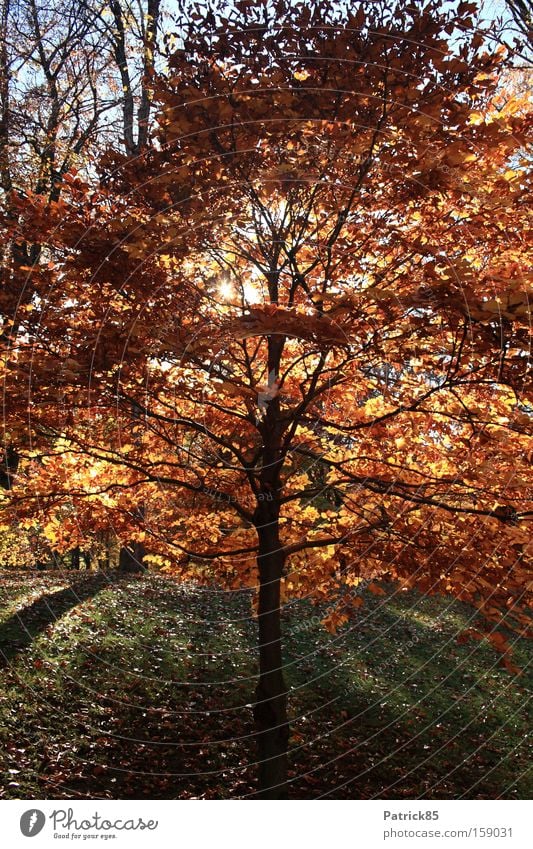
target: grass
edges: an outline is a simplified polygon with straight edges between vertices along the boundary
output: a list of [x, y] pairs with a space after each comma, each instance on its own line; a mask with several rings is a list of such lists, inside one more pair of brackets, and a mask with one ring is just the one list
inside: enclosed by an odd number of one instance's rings
[[[1, 798], [210, 798], [247, 797], [254, 793], [252, 698], [257, 669], [256, 630], [247, 593], [229, 593], [179, 586], [161, 576], [127, 577], [58, 573], [3, 573], [0, 583], [0, 649], [6, 658], [0, 672], [0, 741], [5, 765]], [[467, 606], [409, 592], [367, 598], [357, 617], [334, 636], [320, 626], [315, 609], [305, 602], [293, 603], [284, 610], [286, 677], [289, 686], [292, 729], [290, 756], [292, 798], [307, 798], [530, 798], [532, 788], [528, 744], [530, 684], [527, 647], [519, 641], [514, 660], [524, 671], [518, 678], [500, 667], [499, 658], [484, 641], [457, 645], [456, 634], [467, 626], [474, 612]]]

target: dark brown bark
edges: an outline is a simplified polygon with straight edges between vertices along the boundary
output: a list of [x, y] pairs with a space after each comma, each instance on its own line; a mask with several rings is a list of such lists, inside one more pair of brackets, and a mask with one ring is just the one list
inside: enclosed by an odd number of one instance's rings
[[[121, 547], [119, 555], [119, 570], [126, 572], [141, 572], [146, 570], [143, 560], [146, 553], [144, 545], [138, 542], [130, 542]], [[140, 504], [133, 512], [134, 517], [138, 524], [142, 526], [145, 520], [146, 509], [144, 504]], [[131, 415], [134, 422], [140, 418], [141, 414], [141, 408], [133, 400], [131, 403]], [[140, 447], [141, 443], [137, 436], [135, 442]]]
[[8, 445], [5, 449], [3, 455], [0, 461], [0, 486], [7, 490], [11, 489], [13, 478], [18, 470], [19, 458], [17, 453], [13, 447]]
[[258, 750], [259, 784], [259, 798], [270, 799], [283, 799], [288, 797], [287, 783], [289, 725], [287, 719], [287, 689], [283, 674], [280, 608], [280, 580], [282, 575], [284, 559], [279, 542], [277, 515], [271, 521], [267, 518], [269, 511], [259, 507], [257, 513], [258, 518], [264, 517], [266, 521], [258, 525], [259, 545], [258, 567], [260, 578], [258, 616], [260, 677], [256, 690], [256, 703], [254, 709]]
[[71, 550], [71, 568], [76, 570], [80, 570], [80, 550], [79, 546]]
[[146, 571], [146, 567], [143, 563], [144, 553], [144, 548], [141, 543], [134, 543], [130, 545], [121, 547], [119, 557], [119, 570], [123, 572], [141, 572]]
[[[258, 536], [259, 603], [258, 608], [259, 658], [260, 672], [254, 711], [258, 747], [259, 799], [284, 799], [288, 797], [287, 777], [289, 728], [287, 718], [287, 690], [283, 674], [281, 634], [280, 585], [284, 564], [284, 555], [279, 536], [280, 486], [280, 473], [283, 461], [280, 449], [282, 434], [279, 398], [275, 397], [265, 404], [264, 419], [261, 427], [263, 440], [262, 467], [254, 521]], [[285, 338], [271, 336], [268, 341], [268, 375], [277, 379]], [[274, 303], [277, 299], [277, 278], [273, 275], [269, 281], [270, 293]]]

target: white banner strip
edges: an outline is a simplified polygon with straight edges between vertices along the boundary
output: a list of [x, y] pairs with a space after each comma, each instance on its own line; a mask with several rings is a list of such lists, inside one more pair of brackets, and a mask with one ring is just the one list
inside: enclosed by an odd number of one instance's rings
[[30, 846], [34, 849], [46, 849], [63, 845], [110, 846], [125, 849], [132, 847], [186, 847], [190, 849], [321, 849], [333, 845], [349, 849], [373, 849], [377, 847], [449, 847], [529, 849], [533, 846], [531, 821], [532, 803], [525, 801], [315, 801], [272, 802], [266, 801], [172, 801], [164, 800], [120, 801], [13, 800], [0, 802], [1, 832], [2, 845], [9, 849]]

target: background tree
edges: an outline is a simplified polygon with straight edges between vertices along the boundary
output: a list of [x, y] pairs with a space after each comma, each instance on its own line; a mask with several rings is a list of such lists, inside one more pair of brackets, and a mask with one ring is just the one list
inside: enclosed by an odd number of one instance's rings
[[[58, 199], [64, 174], [74, 165], [79, 154], [93, 143], [101, 109], [94, 82], [102, 66], [93, 48], [89, 52], [85, 43], [92, 26], [91, 16], [77, 9], [78, 4], [68, 4], [61, 9], [33, 0], [19, 3], [3, 0], [1, 8], [2, 47], [0, 57], [0, 186], [4, 226], [2, 252], [2, 288], [0, 306], [2, 318], [1, 344], [5, 356], [16, 347], [24, 308], [30, 310], [35, 294], [27, 271], [41, 259], [41, 245], [8, 237], [17, 223], [16, 198], [30, 190], [52, 202]], [[8, 488], [18, 464], [17, 448], [11, 443], [11, 433], [5, 437], [1, 484]]]
[[[1, 1], [0, 103], [0, 192], [5, 234], [2, 253], [1, 330], [0, 341], [5, 357], [16, 357], [18, 344], [41, 321], [41, 304], [34, 287], [32, 274], [37, 265], [51, 263], [51, 256], [39, 242], [11, 238], [18, 226], [18, 199], [28, 194], [41, 196], [47, 204], [59, 201], [66, 173], [75, 167], [87, 174], [91, 160], [109, 144], [122, 145], [131, 156], [147, 143], [151, 104], [150, 81], [153, 74], [155, 53], [162, 48], [157, 39], [162, 10], [160, 0], [151, 0], [133, 5], [125, 1], [82, 0], [59, 5], [41, 0]], [[28, 442], [24, 422], [15, 434], [11, 415], [11, 430], [4, 434], [4, 447], [0, 470], [0, 484], [8, 490], [19, 465], [19, 441]], [[135, 550], [125, 545], [121, 557], [127, 569], [143, 558], [139, 546]]]
[[[46, 208], [37, 196], [21, 208], [26, 228], [53, 252], [59, 268], [38, 270], [34, 281], [47, 303], [38, 331], [7, 381], [31, 373], [31, 424], [34, 433], [53, 432], [63, 441], [52, 463], [75, 463], [77, 486], [58, 487], [58, 473], [34, 479], [33, 490], [14, 494], [15, 506], [71, 496], [80, 504], [110, 492], [126, 494], [135, 531], [157, 541], [157, 552], [173, 561], [176, 575], [258, 589], [259, 677], [255, 710], [262, 794], [269, 799], [286, 796], [288, 723], [279, 608], [288, 595], [335, 599], [326, 624], [335, 629], [362, 600], [351, 592], [363, 578], [380, 594], [379, 580], [392, 580], [430, 592], [446, 592], [476, 605], [490, 624], [492, 643], [505, 652], [508, 643], [500, 625], [526, 633], [530, 559], [524, 522], [530, 517], [531, 389], [528, 358], [531, 284], [525, 269], [527, 176], [523, 153], [529, 105], [516, 99], [496, 115], [493, 98], [503, 60], [473, 28], [471, 3], [443, 12], [439, 4], [359, 7], [351, 16], [327, 2], [295, 7], [280, 2], [228, 9], [220, 20], [195, 21], [153, 88], [161, 109], [156, 147], [135, 158], [112, 151], [101, 160], [102, 186], [97, 192], [78, 176], [68, 178], [68, 196]], [[111, 470], [100, 480], [81, 473], [86, 457]], [[137, 507], [159, 493], [158, 507], [141, 515]]]

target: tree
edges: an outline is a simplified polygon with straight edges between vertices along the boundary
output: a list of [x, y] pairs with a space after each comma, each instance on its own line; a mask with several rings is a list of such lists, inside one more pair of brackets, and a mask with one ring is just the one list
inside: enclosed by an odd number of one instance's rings
[[[44, 0], [2, 0], [0, 10], [0, 197], [6, 237], [16, 227], [18, 211], [17, 199], [28, 193], [40, 195], [49, 202], [58, 201], [63, 187], [63, 178], [71, 168], [86, 170], [88, 162], [108, 145], [122, 143], [127, 153], [134, 153], [145, 145], [150, 124], [151, 96], [150, 79], [153, 73], [162, 10], [160, 0], [147, 0], [133, 9], [127, 1], [68, 0], [61, 8]], [[0, 305], [2, 312], [2, 346], [7, 349], [17, 342], [17, 325], [11, 320], [18, 306], [31, 304], [35, 294], [27, 270], [41, 259], [41, 245], [6, 238], [2, 248], [3, 291]]]
[[[32, 320], [24, 322], [23, 334], [39, 323], [40, 305], [29, 270], [41, 261], [46, 266], [50, 258], [39, 242], [10, 238], [18, 224], [18, 200], [29, 193], [39, 195], [48, 203], [58, 202], [63, 188], [63, 178], [72, 167], [86, 169], [88, 162], [109, 143], [122, 144], [129, 155], [139, 151], [146, 143], [150, 124], [151, 98], [150, 79], [153, 74], [162, 10], [160, 0], [147, 0], [134, 8], [126, 1], [69, 0], [60, 7], [45, 0], [2, 0], [0, 11], [0, 195], [5, 230], [1, 264], [2, 274], [0, 346], [5, 357], [16, 358], [21, 334], [20, 324], [16, 317], [31, 312]], [[0, 465], [0, 486], [9, 490], [19, 465], [19, 447], [12, 443], [12, 433], [4, 433], [4, 450]], [[127, 570], [143, 557], [138, 546], [132, 564], [130, 547], [124, 546], [121, 557]], [[19, 437], [27, 442], [27, 434], [19, 432]]]
[[[122, 94], [122, 140], [127, 156], [136, 157], [148, 145], [152, 102], [152, 80], [155, 74], [156, 56], [162, 9], [161, 0], [148, 0], [135, 10], [127, 0], [110, 0], [103, 11], [109, 10], [111, 22], [107, 20], [105, 14], [98, 16], [104, 42], [108, 42], [120, 79]], [[138, 572], [145, 568], [144, 559], [146, 551], [143, 542], [129, 540], [120, 548], [119, 569], [128, 572]], [[137, 517], [142, 520], [145, 508], [141, 505], [135, 509]]]
[[[38, 328], [6, 382], [29, 376], [31, 427], [57, 436], [52, 475], [33, 478], [33, 490], [12, 494], [17, 507], [71, 499], [127, 498], [133, 530], [182, 577], [257, 588], [259, 675], [255, 711], [262, 797], [286, 797], [288, 723], [281, 640], [281, 604], [289, 595], [331, 600], [326, 625], [336, 629], [362, 600], [352, 591], [364, 577], [371, 592], [382, 593], [380, 581], [392, 580], [430, 592], [446, 592], [476, 605], [489, 624], [491, 642], [504, 653], [509, 647], [502, 627], [527, 632], [531, 558], [524, 523], [530, 518], [531, 386], [528, 356], [531, 283], [525, 272], [527, 177], [524, 151], [529, 104], [517, 99], [498, 112], [491, 101], [505, 57], [474, 30], [468, 2], [444, 12], [439, 3], [358, 7], [353, 15], [326, 1], [298, 6], [279, 3], [241, 4], [220, 14], [194, 18], [169, 63], [169, 72], [153, 80], [160, 111], [156, 144], [135, 158], [110, 151], [101, 160], [99, 189], [71, 174], [68, 194], [45, 212], [37, 196], [21, 209], [26, 229], [44, 239], [58, 267], [35, 270], [35, 284], [47, 303]], [[59, 470], [83, 457], [102, 463], [102, 478], [77, 474], [75, 488]]]

